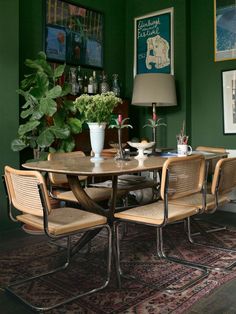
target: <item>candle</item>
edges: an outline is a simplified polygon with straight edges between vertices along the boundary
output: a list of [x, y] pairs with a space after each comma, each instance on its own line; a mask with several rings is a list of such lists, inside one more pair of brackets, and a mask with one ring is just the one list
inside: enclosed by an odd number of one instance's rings
[[118, 117], [118, 122], [120, 126], [122, 123], [122, 114], [119, 114]]

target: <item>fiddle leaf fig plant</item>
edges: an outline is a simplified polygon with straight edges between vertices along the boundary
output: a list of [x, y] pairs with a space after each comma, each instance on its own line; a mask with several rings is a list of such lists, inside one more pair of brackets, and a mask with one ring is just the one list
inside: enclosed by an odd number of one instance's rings
[[11, 145], [12, 151], [20, 151], [27, 147], [33, 148], [34, 154], [34, 158], [38, 158], [43, 152], [62, 151], [67, 152], [72, 151], [75, 145], [74, 135], [81, 132], [83, 121], [79, 119], [76, 107], [73, 103], [65, 97], [70, 93], [71, 88], [69, 84], [63, 84], [62, 86], [57, 83], [59, 79], [63, 74], [65, 69], [65, 65], [60, 65], [54, 68], [47, 62], [45, 52], [40, 52], [35, 60], [26, 59], [25, 64], [32, 72], [24, 76], [20, 88], [17, 92], [23, 97], [25, 101], [21, 108], [21, 112], [20, 116], [22, 121], [18, 130], [17, 138], [12, 141]]

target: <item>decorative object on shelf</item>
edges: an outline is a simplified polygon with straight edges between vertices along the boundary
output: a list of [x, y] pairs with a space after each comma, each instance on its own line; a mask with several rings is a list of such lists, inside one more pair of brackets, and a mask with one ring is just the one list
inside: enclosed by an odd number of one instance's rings
[[119, 97], [120, 95], [120, 86], [119, 81], [118, 74], [113, 74], [112, 77], [112, 91], [113, 91], [115, 95]]
[[109, 85], [107, 81], [107, 75], [103, 72], [100, 84], [99, 85], [99, 92], [102, 93], [106, 93], [110, 91], [110, 89]]
[[[177, 105], [176, 93], [174, 76], [170, 74], [154, 73], [147, 73], [143, 74], [137, 74], [134, 80], [132, 103], [133, 105], [142, 106], [152, 106], [152, 117], [156, 119], [156, 106], [160, 107], [175, 106]], [[154, 132], [152, 141], [156, 143], [156, 132]], [[156, 145], [155, 143], [153, 150], [155, 153]]]
[[25, 64], [32, 72], [28, 73], [22, 81], [18, 93], [25, 98], [25, 102], [22, 107], [21, 113], [21, 117], [25, 122], [19, 126], [17, 139], [13, 140], [11, 147], [13, 151], [20, 151], [27, 147], [33, 149], [35, 159], [46, 159], [48, 152], [61, 151], [68, 152], [73, 150], [75, 146], [75, 140], [74, 135], [82, 132], [82, 121], [77, 117], [76, 106], [65, 97], [71, 92], [71, 86], [65, 83], [61, 86], [57, 84], [58, 80], [64, 74], [65, 65], [61, 65], [54, 67], [48, 63], [44, 52], [39, 52], [37, 59], [34, 60], [26, 59]]
[[177, 142], [177, 153], [179, 157], [187, 156], [192, 154], [192, 148], [189, 144], [188, 146], [188, 138], [189, 138], [185, 133], [185, 121], [184, 119], [180, 133], [176, 136]]
[[[76, 98], [74, 102], [76, 108], [79, 112], [81, 116], [82, 121], [86, 122], [89, 126], [90, 130], [90, 137], [92, 150], [96, 154], [93, 160], [102, 160], [101, 154], [104, 144], [104, 135], [105, 125], [110, 122], [113, 110], [119, 103], [123, 103], [121, 99], [115, 96], [113, 92], [109, 92], [107, 93], [98, 94], [91, 96], [93, 95], [84, 94]], [[95, 125], [91, 123], [97, 123], [99, 130], [95, 131], [94, 132], [95, 126]], [[97, 140], [100, 144], [99, 149], [94, 145], [98, 146]], [[93, 139], [93, 134], [96, 138], [96, 140]], [[98, 140], [98, 136], [102, 137]]]
[[122, 145], [122, 129], [125, 128], [134, 128], [129, 124], [125, 124], [125, 122], [130, 118], [127, 118], [123, 119], [121, 114], [119, 114], [117, 119], [113, 119], [115, 122], [115, 124], [112, 124], [108, 127], [111, 128], [117, 128], [118, 132], [118, 147], [119, 145], [118, 153], [115, 158], [118, 160], [129, 160], [129, 157], [124, 154], [124, 151]]
[[138, 143], [134, 142], [132, 142], [128, 141], [128, 144], [132, 147], [137, 149], [138, 151], [138, 155], [133, 158], [140, 160], [138, 159], [146, 159], [147, 157], [148, 156], [144, 154], [144, 150], [148, 149], [154, 146], [155, 144], [155, 142], [151, 142], [143, 141]]
[[78, 87], [77, 89], [76, 73], [76, 68], [74, 67], [70, 67], [69, 76], [69, 82], [71, 86], [71, 93], [72, 95], [76, 95], [77, 93], [77, 91]]

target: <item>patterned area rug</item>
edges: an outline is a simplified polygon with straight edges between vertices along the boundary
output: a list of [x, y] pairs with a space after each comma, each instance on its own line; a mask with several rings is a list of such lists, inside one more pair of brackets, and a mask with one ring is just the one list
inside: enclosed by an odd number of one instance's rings
[[[46, 312], [51, 314], [66, 313], [70, 314], [119, 313], [125, 314], [168, 313], [182, 314], [187, 310], [197, 301], [211, 292], [216, 288], [228, 281], [236, 277], [236, 268], [230, 272], [225, 272], [214, 270], [210, 272], [209, 276], [199, 282], [192, 287], [182, 292], [168, 292], [168, 289], [180, 287], [190, 279], [200, 274], [198, 270], [159, 259], [156, 255], [155, 229], [141, 226], [131, 226], [121, 241], [121, 248], [122, 270], [130, 275], [135, 275], [141, 281], [122, 279], [122, 289], [117, 289], [114, 271], [109, 286], [105, 289], [97, 293], [81, 298], [76, 301], [53, 310]], [[39, 305], [47, 305], [90, 288], [99, 284], [104, 273], [106, 253], [105, 247], [106, 243], [106, 235], [104, 230], [92, 242], [91, 253], [79, 253], [74, 257], [70, 266], [67, 270], [43, 279], [37, 280], [30, 284], [25, 284], [17, 288], [20, 293], [29, 300]], [[5, 251], [0, 257], [0, 278], [1, 286], [5, 286], [9, 283], [26, 276], [50, 269], [59, 264], [63, 261], [63, 250], [54, 245], [41, 240], [38, 244], [32, 244], [23, 249]], [[193, 261], [197, 261], [211, 266], [220, 267], [228, 265], [236, 259], [236, 253], [231, 253], [198, 245], [189, 244], [183, 230], [183, 224], [167, 226], [164, 231], [164, 243], [166, 253]], [[219, 232], [212, 234], [210, 240], [202, 236], [195, 237], [196, 241], [232, 247], [236, 247], [236, 232], [232, 230]]]

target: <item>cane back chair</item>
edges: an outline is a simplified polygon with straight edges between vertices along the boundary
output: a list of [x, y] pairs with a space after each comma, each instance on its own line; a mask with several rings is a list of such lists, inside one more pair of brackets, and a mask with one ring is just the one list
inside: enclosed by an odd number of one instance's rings
[[[198, 207], [201, 214], [205, 215], [206, 214], [213, 214], [219, 207], [231, 202], [230, 195], [231, 191], [236, 188], [236, 158], [221, 158], [216, 164], [211, 186], [211, 193], [206, 193], [206, 202], [204, 206], [201, 201], [201, 196], [199, 193], [194, 195], [194, 197], [189, 196], [174, 200], [171, 201], [172, 204], [185, 206], [188, 204]], [[193, 235], [205, 234], [205, 235], [209, 234], [213, 232], [225, 230], [226, 226], [222, 226], [206, 230], [200, 225], [199, 219], [196, 221], [194, 216], [194, 221], [200, 229], [200, 233], [196, 233]], [[228, 251], [235, 251], [235, 249], [230, 249], [223, 247], [215, 246], [208, 244], [206, 246], [222, 249]], [[235, 262], [234, 262], [221, 269], [231, 269], [235, 266]], [[191, 237], [191, 241], [194, 242], [193, 240]], [[201, 215], [198, 217], [201, 218]]]
[[208, 270], [204, 267], [199, 267], [188, 261], [166, 255], [163, 248], [163, 243], [162, 230], [167, 224], [184, 220], [187, 220], [188, 234], [190, 234], [190, 217], [199, 213], [199, 207], [191, 205], [184, 206], [180, 205], [170, 204], [171, 199], [178, 199], [185, 196], [193, 196], [198, 193], [202, 192], [202, 202], [205, 203], [203, 189], [205, 173], [205, 158], [201, 155], [194, 155], [186, 157], [172, 157], [167, 159], [164, 164], [162, 172], [160, 196], [162, 200], [143, 206], [138, 207], [124, 211], [115, 214], [117, 221], [115, 225], [116, 234], [119, 275], [124, 277], [120, 263], [120, 250], [119, 229], [118, 227], [120, 222], [143, 224], [157, 228], [157, 255], [161, 258], [167, 259], [173, 262], [181, 263], [189, 267], [195, 268], [200, 270], [200, 275], [196, 278], [188, 282], [179, 289], [168, 289], [181, 291], [195, 284], [195, 283], [208, 275]]
[[[67, 251], [66, 262], [61, 266], [57, 267], [50, 271], [11, 283], [5, 289], [36, 311], [46, 311], [72, 301], [78, 298], [100, 290], [106, 287], [110, 279], [111, 265], [111, 230], [107, 222], [107, 218], [100, 215], [84, 211], [76, 208], [64, 207], [51, 209], [51, 207], [44, 178], [38, 171], [31, 171], [17, 170], [7, 166], [5, 168], [4, 180], [8, 198], [9, 208], [9, 216], [14, 221], [21, 222], [44, 231], [47, 236], [52, 239], [56, 239], [67, 238]], [[106, 277], [100, 286], [76, 295], [70, 296], [66, 299], [56, 304], [44, 307], [33, 304], [21, 296], [19, 291], [15, 292], [13, 288], [26, 282], [30, 282], [38, 278], [52, 274], [68, 267], [70, 261], [71, 241], [72, 236], [81, 233], [91, 230], [100, 230], [106, 227], [108, 234], [108, 249], [106, 269]], [[13, 215], [13, 208], [17, 209], [17, 215]]]

